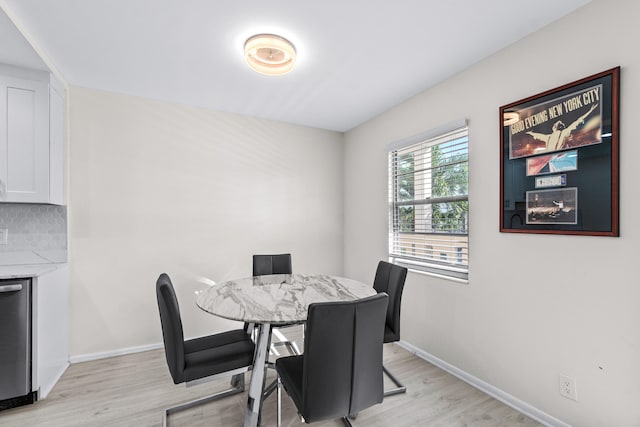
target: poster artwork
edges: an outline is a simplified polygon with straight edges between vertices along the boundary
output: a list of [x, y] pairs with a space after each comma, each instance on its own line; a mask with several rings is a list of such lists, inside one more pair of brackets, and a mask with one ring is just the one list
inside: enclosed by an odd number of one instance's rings
[[545, 153], [555, 152], [567, 149], [601, 143], [602, 115], [602, 94], [603, 86], [600, 84], [517, 111], [519, 120], [509, 126], [509, 158], [512, 159]]
[[569, 171], [577, 170], [578, 150], [572, 150], [559, 153], [532, 157], [526, 158], [526, 176], [538, 175]]
[[526, 224], [577, 224], [577, 219], [578, 199], [577, 188], [570, 188], [543, 190], [526, 191]]

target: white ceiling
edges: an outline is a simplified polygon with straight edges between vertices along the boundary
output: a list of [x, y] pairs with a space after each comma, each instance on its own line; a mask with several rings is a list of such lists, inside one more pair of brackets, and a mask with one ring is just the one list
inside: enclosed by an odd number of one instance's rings
[[28, 68], [43, 70], [47, 69], [46, 65], [27, 41], [13, 24], [6, 14], [0, 12], [0, 63], [8, 64]]
[[[547, 0], [525, 1], [503, 0], [327, 0], [314, 2], [294, 0], [1, 0], [9, 15], [14, 17], [70, 84], [164, 100], [330, 130], [346, 131], [453, 75], [583, 5], [591, 0]], [[243, 62], [243, 42], [251, 35], [264, 32], [276, 33], [292, 40], [300, 56], [293, 73], [278, 77], [266, 77], [249, 70]], [[0, 28], [2, 54], [0, 60], [7, 62], [3, 32]]]

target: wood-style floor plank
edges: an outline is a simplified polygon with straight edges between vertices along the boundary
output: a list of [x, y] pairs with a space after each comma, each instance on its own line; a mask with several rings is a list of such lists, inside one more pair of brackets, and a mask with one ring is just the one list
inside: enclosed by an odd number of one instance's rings
[[[190, 388], [173, 384], [167, 368], [163, 349], [139, 353], [71, 365], [46, 399], [31, 405], [0, 412], [0, 426], [37, 427], [112, 426], [123, 427], [162, 426], [162, 409], [226, 389], [229, 385], [229, 379], [222, 379]], [[380, 404], [361, 412], [353, 422], [354, 426], [381, 427], [411, 427], [422, 426], [445, 427], [532, 427], [540, 424], [394, 344], [386, 344], [384, 352], [384, 363], [407, 387], [407, 393], [388, 397]], [[242, 427], [247, 396], [246, 392], [171, 415], [169, 425], [194, 427], [207, 426]], [[283, 393], [283, 427], [303, 426], [290, 399]], [[262, 426], [275, 426], [275, 392], [264, 403]], [[301, 329], [289, 328], [285, 332], [301, 345]], [[312, 424], [319, 426], [343, 426], [338, 420]], [[385, 378], [385, 386], [390, 389], [394, 385]], [[268, 381], [275, 376], [270, 371]], [[251, 375], [246, 374], [247, 384]]]

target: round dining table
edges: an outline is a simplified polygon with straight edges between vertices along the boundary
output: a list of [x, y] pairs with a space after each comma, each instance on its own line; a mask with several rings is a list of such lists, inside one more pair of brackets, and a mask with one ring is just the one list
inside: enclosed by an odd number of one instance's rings
[[372, 286], [350, 279], [334, 276], [314, 274], [280, 274], [248, 277], [217, 284], [196, 293], [196, 303], [198, 307], [207, 312], [226, 319], [234, 320], [256, 325], [257, 329], [256, 347], [244, 423], [244, 427], [256, 427], [259, 422], [264, 390], [272, 326], [295, 323], [302, 323], [306, 321], [309, 304], [315, 303], [341, 301], [350, 301], [375, 295], [376, 291]]

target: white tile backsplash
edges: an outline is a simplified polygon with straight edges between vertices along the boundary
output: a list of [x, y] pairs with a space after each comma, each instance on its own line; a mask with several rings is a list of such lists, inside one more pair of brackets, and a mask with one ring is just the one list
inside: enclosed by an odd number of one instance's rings
[[53, 205], [29, 204], [14, 204], [0, 203], [0, 228], [6, 228], [8, 237], [6, 245], [0, 245], [0, 252], [37, 251], [67, 251], [67, 218], [66, 207]]

